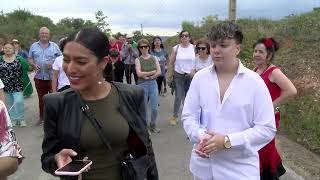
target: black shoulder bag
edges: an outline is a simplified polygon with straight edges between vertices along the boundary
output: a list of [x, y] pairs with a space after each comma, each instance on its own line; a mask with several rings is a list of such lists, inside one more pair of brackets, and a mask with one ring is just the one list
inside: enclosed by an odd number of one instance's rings
[[81, 108], [86, 117], [89, 119], [93, 126], [96, 130], [99, 136], [106, 148], [110, 150], [111, 152], [121, 164], [121, 170], [122, 180], [145, 180], [147, 177], [147, 171], [150, 166], [151, 163], [148, 154], [144, 155], [140, 157], [136, 158], [130, 153], [125, 158], [119, 157], [115, 154], [110, 144], [110, 141], [104, 135], [101, 123], [95, 118], [94, 114], [90, 111], [88, 106], [84, 103], [79, 95], [82, 104]]

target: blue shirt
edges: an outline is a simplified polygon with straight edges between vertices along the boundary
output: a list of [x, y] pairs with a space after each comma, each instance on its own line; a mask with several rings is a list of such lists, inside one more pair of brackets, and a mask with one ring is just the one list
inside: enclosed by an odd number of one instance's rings
[[166, 50], [162, 48], [161, 49], [159, 52], [155, 51], [151, 51], [151, 53], [150, 54], [155, 56], [158, 57], [161, 71], [161, 75], [159, 76], [165, 76], [165, 63], [168, 58], [168, 54]]
[[26, 60], [28, 60], [28, 52], [24, 50], [20, 49], [19, 50], [17, 54], [24, 58]]
[[33, 62], [41, 68], [36, 72], [36, 73], [34, 77], [35, 79], [46, 80], [51, 80], [53, 75], [52, 73], [53, 73], [52, 69], [49, 70], [47, 67], [48, 64], [53, 64], [54, 61], [57, 57], [62, 55], [62, 54], [57, 44], [53, 42], [49, 41], [49, 44], [47, 48], [42, 48], [40, 44], [40, 41], [39, 41], [32, 44], [29, 51], [29, 55], [28, 57], [33, 59]]

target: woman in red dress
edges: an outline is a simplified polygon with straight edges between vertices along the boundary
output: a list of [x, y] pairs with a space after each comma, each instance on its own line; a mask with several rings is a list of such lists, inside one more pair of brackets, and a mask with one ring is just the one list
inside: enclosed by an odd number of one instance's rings
[[[272, 38], [260, 38], [253, 46], [254, 50], [253, 55], [253, 59], [255, 60], [256, 68], [253, 70], [258, 73], [266, 83], [272, 99], [275, 111], [275, 116], [276, 126], [278, 129], [280, 119], [280, 115], [279, 106], [287, 102], [291, 98], [297, 94], [297, 90], [293, 84], [282, 72], [279, 67], [272, 64], [275, 53], [279, 48], [279, 44]], [[280, 176], [286, 172], [282, 164], [280, 156], [276, 148], [275, 143], [275, 139], [274, 139], [259, 151], [261, 180], [278, 180]]]

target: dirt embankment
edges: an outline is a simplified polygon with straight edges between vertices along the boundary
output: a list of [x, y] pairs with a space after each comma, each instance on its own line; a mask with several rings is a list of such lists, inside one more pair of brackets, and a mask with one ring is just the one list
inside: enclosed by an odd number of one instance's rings
[[276, 144], [277, 142], [277, 147], [281, 155], [283, 163], [288, 166], [299, 175], [303, 177], [307, 180], [320, 180], [320, 156], [317, 155], [311, 152], [302, 146], [292, 141], [286, 137], [282, 135], [277, 135]]

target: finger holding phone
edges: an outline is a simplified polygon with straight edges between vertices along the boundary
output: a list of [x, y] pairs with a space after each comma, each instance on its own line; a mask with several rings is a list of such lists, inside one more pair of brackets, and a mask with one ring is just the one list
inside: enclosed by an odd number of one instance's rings
[[58, 167], [59, 168], [63, 167], [64, 166], [72, 161], [72, 158], [70, 157], [73, 157], [77, 155], [77, 153], [71, 149], [64, 149], [59, 152], [59, 153], [55, 155], [55, 160]]
[[55, 158], [58, 168], [55, 172], [56, 175], [76, 176], [83, 174], [81, 173], [83, 172], [87, 172], [90, 168], [91, 163], [92, 165], [92, 161], [87, 159], [89, 158], [87, 157], [86, 157], [82, 160], [72, 160], [71, 156], [72, 157], [77, 155], [77, 153], [71, 149], [64, 149], [59, 152], [59, 153], [55, 155]]

